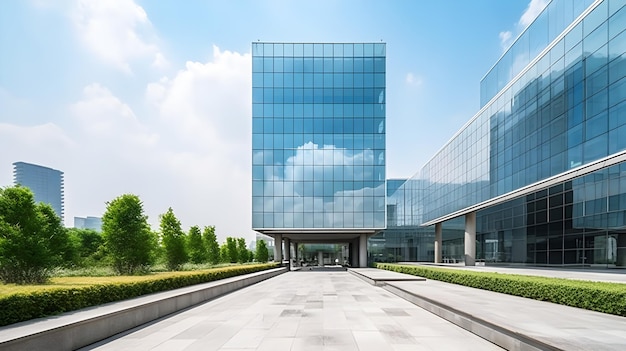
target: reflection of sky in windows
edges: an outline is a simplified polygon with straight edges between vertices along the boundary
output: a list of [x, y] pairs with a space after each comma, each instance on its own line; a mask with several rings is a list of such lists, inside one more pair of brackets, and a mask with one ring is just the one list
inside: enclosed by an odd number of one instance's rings
[[[575, 19], [592, 4], [595, 0], [580, 0], [576, 1], [566, 0], [552, 0], [537, 18], [533, 21], [507, 50], [499, 60], [481, 80], [481, 91], [480, 106], [482, 107], [519, 73], [543, 50]], [[599, 10], [604, 10], [604, 14], [596, 13], [589, 17], [591, 21], [606, 16], [606, 7]], [[600, 5], [607, 7], [609, 1], [605, 1]]]
[[474, 118], [427, 163], [416, 177], [428, 183], [423, 202], [426, 222], [437, 218], [606, 157], [626, 149], [626, 92], [626, 6], [612, 6], [610, 1], [604, 1], [593, 8], [587, 16], [570, 28], [542, 55], [494, 99], [487, 104]]
[[385, 93], [385, 44], [285, 44], [253, 43], [253, 228], [383, 228], [385, 224]]

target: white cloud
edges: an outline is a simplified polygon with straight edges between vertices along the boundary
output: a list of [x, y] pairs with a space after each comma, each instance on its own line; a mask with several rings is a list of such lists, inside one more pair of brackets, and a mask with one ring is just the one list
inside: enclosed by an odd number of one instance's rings
[[411, 72], [407, 73], [407, 74], [405, 78], [405, 83], [412, 86], [421, 86], [423, 82], [423, 81], [421, 78], [421, 77], [415, 75]]
[[136, 145], [140, 144], [149, 145], [154, 145], [158, 139], [158, 135], [153, 133], [149, 133], [144, 126], [140, 123], [135, 114], [129, 106], [121, 101], [106, 88], [97, 83], [94, 83], [87, 86], [83, 89], [83, 98], [82, 100], [70, 105], [70, 110], [78, 123], [82, 126], [83, 130], [92, 136], [108, 138], [124, 139], [128, 143]]
[[159, 68], [167, 67], [167, 61], [158, 47], [156, 36], [146, 13], [142, 7], [136, 4], [131, 0], [109, 0], [105, 1], [89, 0], [77, 0], [71, 11], [70, 16], [75, 27], [77, 34], [85, 46], [100, 59], [127, 73], [132, 72], [131, 62], [138, 60], [152, 60], [153, 66]]
[[59, 152], [64, 152], [76, 145], [65, 133], [60, 127], [53, 123], [48, 123], [32, 126], [22, 126], [4, 123], [0, 123], [0, 150], [11, 150], [11, 156], [14, 160], [4, 159], [9, 152], [0, 152], [3, 156], [3, 161], [10, 161], [9, 163], [21, 160], [27, 163], [33, 153], [38, 153], [37, 158], [41, 160], [52, 159], [59, 159]]
[[251, 55], [227, 51], [223, 51], [214, 45], [212, 58], [206, 62], [189, 62], [173, 77], [166, 77], [146, 85], [145, 98], [155, 109], [156, 121], [162, 130], [160, 162], [163, 169], [174, 174], [175, 184], [170, 185], [176, 189], [170, 202], [176, 214], [181, 213], [184, 217], [179, 216], [183, 224], [216, 225], [217, 234], [222, 238], [229, 236], [245, 236], [251, 241], [253, 237], [251, 226], [251, 155]]
[[158, 52], [155, 55], [154, 62], [153, 60], [152, 66], [159, 69], [164, 69], [169, 67], [170, 65], [168, 60], [164, 57], [162, 53]]
[[159, 82], [148, 84], [146, 91], [146, 98], [155, 105], [164, 121], [181, 136], [184, 144], [207, 147], [228, 145], [236, 149], [243, 149], [243, 145], [249, 142], [251, 130], [251, 55], [221, 50], [214, 45], [212, 61], [204, 63], [187, 61], [185, 69], [180, 71], [173, 79], [163, 78]]

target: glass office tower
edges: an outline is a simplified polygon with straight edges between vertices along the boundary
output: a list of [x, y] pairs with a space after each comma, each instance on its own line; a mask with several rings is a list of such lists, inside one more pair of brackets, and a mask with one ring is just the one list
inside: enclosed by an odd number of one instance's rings
[[596, 0], [552, 0], [538, 17], [517, 39], [481, 82], [481, 109], [412, 179], [424, 182], [424, 190], [407, 192], [414, 200], [405, 203], [418, 203], [423, 216], [422, 225], [443, 224], [443, 257], [456, 260], [463, 257], [463, 241], [446, 233], [446, 227], [463, 232], [463, 217], [475, 215], [476, 258], [489, 262], [539, 265], [626, 266], [626, 9], [624, 1]]
[[270, 43], [254, 42], [252, 46], [253, 149], [252, 162], [252, 228], [260, 232], [279, 231], [286, 233], [305, 231], [343, 232], [348, 231], [374, 232], [385, 227], [385, 104], [385, 43]]
[[22, 162], [13, 163], [14, 168], [13, 172], [14, 180], [14, 184], [27, 187], [33, 192], [35, 201], [50, 204], [56, 213], [61, 219], [62, 223], [64, 218], [64, 185], [63, 172], [48, 167]]

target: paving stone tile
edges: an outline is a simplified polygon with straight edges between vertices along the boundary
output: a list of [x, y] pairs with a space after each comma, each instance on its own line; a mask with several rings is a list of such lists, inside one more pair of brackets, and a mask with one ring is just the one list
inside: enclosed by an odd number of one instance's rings
[[118, 338], [112, 338], [84, 350], [165, 350], [207, 351], [216, 350], [261, 350], [328, 351], [409, 350], [405, 347], [416, 347], [410, 350], [429, 350], [435, 345], [440, 347], [435, 350], [468, 349], [458, 347], [462, 345], [472, 345], [478, 350], [491, 349], [492, 344], [378, 287], [373, 286], [346, 272], [289, 272], [183, 311], [172, 316], [136, 329]]

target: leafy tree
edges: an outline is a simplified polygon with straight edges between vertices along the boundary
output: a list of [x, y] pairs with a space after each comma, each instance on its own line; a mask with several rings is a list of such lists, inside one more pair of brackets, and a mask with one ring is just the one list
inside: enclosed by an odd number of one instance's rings
[[54, 266], [62, 263], [63, 253], [70, 245], [67, 233], [63, 227], [59, 218], [49, 204], [35, 204], [33, 193], [27, 187], [16, 186], [0, 189], [0, 279], [6, 283], [26, 284], [31, 283], [43, 283], [47, 281]]
[[233, 263], [239, 262], [238, 261], [238, 247], [236, 238], [228, 237], [226, 239], [226, 243], [228, 258], [228, 262]]
[[48, 238], [48, 244], [49, 252], [52, 256], [52, 263], [56, 265], [64, 265], [71, 266], [72, 262], [71, 261], [74, 255], [73, 251], [74, 249], [68, 235], [67, 230], [63, 225], [60, 218], [49, 204], [39, 203], [35, 206], [40, 217], [40, 229], [44, 238]]
[[230, 261], [230, 255], [227, 244], [225, 241], [221, 246], [220, 245], [219, 252], [220, 262], [223, 263], [229, 263]]
[[166, 213], [161, 215], [160, 229], [161, 229], [162, 240], [165, 251], [166, 266], [171, 270], [179, 270], [183, 264], [188, 261], [187, 251], [185, 245], [186, 237], [181, 228], [181, 224], [174, 214], [171, 206]]
[[215, 226], [205, 226], [203, 233], [203, 240], [206, 246], [208, 255], [208, 262], [212, 264], [216, 264], [220, 262], [220, 249], [215, 232]]
[[130, 194], [124, 194], [107, 203], [107, 208], [102, 219], [103, 238], [108, 252], [112, 261], [113, 269], [120, 274], [134, 274], [146, 270], [153, 262], [157, 241], [147, 222], [147, 218], [143, 210], [143, 205], [138, 196]]
[[256, 245], [256, 249], [255, 254], [256, 261], [264, 263], [268, 261], [269, 257], [269, 252], [266, 244], [264, 240], [258, 240]]
[[208, 258], [208, 252], [204, 241], [201, 234], [200, 228], [197, 226], [192, 226], [189, 231], [187, 243], [188, 250], [189, 256], [191, 262], [197, 264], [206, 262]]
[[68, 247], [63, 256], [64, 258], [65, 265], [72, 266], [82, 266], [83, 262], [82, 258], [80, 256], [80, 240], [76, 233], [76, 231], [81, 229], [71, 228], [66, 228], [66, 232], [68, 237]]
[[240, 263], [244, 263], [249, 261], [249, 257], [248, 250], [247, 250], [245, 238], [237, 238], [237, 254], [238, 262]]
[[68, 234], [76, 252], [76, 256], [74, 260], [75, 264], [80, 266], [84, 266], [96, 263], [102, 259], [104, 240], [100, 233], [91, 229], [68, 228]]

